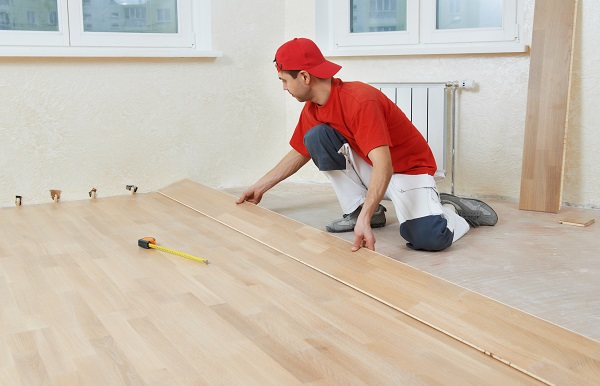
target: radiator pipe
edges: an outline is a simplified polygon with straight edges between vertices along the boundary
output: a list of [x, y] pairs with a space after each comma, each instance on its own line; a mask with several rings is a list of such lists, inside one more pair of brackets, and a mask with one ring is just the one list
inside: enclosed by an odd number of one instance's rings
[[451, 90], [451, 154], [451, 194], [454, 195], [455, 191], [454, 187], [455, 179], [455, 149], [456, 113], [456, 91], [459, 86], [458, 80], [453, 82], [449, 82], [445, 85]]

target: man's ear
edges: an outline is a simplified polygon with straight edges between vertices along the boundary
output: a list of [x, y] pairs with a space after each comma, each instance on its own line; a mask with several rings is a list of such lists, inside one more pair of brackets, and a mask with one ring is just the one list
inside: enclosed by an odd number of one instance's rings
[[305, 84], [309, 84], [310, 82], [311, 76], [307, 71], [303, 70], [299, 72], [298, 76]]

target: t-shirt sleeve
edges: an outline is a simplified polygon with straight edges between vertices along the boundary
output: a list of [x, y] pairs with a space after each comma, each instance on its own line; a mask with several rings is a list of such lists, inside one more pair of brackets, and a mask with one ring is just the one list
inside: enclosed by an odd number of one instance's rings
[[305, 111], [306, 107], [302, 111], [300, 115], [299, 120], [293, 133], [289, 143], [290, 143], [291, 147], [297, 151], [302, 155], [310, 158], [310, 155], [304, 144], [304, 136], [307, 131], [315, 125], [310, 125], [310, 122], [308, 122], [307, 115]]

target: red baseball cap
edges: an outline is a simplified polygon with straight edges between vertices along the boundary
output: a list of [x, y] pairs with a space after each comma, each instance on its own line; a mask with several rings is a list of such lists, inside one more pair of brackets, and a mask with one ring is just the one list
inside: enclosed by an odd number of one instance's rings
[[325, 59], [319, 48], [312, 40], [304, 38], [296, 38], [283, 44], [277, 51], [275, 57], [276, 66], [278, 71], [287, 70], [304, 70], [316, 77], [324, 79], [330, 78], [340, 70], [341, 66]]

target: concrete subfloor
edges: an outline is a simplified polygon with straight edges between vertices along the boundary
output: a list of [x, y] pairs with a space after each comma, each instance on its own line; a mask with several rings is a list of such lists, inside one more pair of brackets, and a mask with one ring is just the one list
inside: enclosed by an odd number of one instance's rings
[[[374, 230], [376, 238], [376, 251], [394, 259], [568, 329], [596, 340], [600, 342], [600, 211], [590, 209], [564, 208], [557, 214], [518, 210], [518, 204], [499, 200], [485, 200], [499, 215], [497, 226], [473, 228], [466, 235], [444, 251], [436, 252], [415, 251], [405, 246], [405, 241], [399, 236], [399, 225], [390, 201], [381, 202], [387, 209], [387, 227]], [[342, 214], [334, 192], [329, 184], [306, 184], [283, 181], [264, 195], [261, 206], [316, 228], [324, 230], [325, 225]], [[581, 221], [594, 219], [598, 221], [586, 227], [560, 224], [559, 220], [574, 219]], [[223, 191], [238, 197], [245, 187], [227, 189]], [[349, 242], [349, 249], [353, 240], [353, 233], [335, 234]]]

